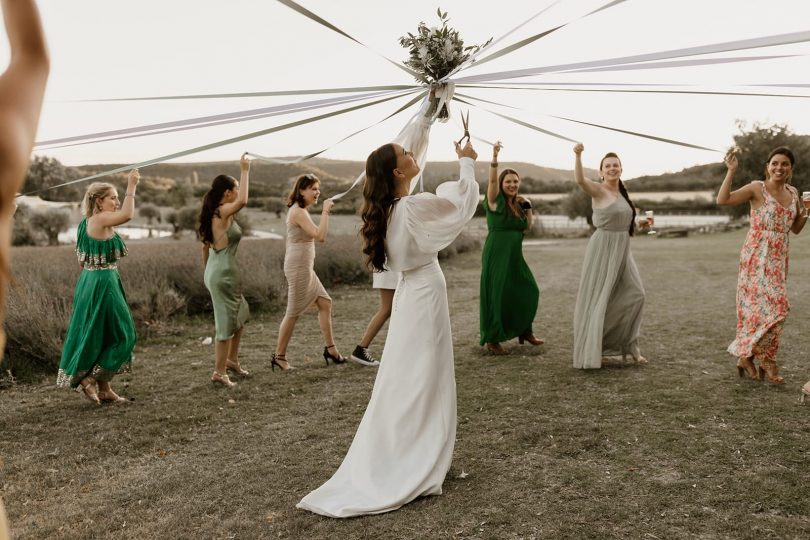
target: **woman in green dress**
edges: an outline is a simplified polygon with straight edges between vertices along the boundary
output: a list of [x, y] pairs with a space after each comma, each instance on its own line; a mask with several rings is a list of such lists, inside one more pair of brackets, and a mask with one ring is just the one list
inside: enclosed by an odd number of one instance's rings
[[216, 337], [215, 356], [215, 368], [211, 378], [212, 383], [231, 388], [237, 385], [228, 378], [227, 370], [243, 377], [250, 373], [241, 367], [238, 358], [239, 347], [244, 325], [249, 316], [249, 308], [241, 290], [241, 282], [236, 255], [242, 232], [235, 219], [236, 214], [246, 206], [248, 198], [250, 161], [244, 153], [240, 159], [241, 181], [227, 175], [219, 175], [214, 179], [210, 190], [205, 194], [199, 220], [198, 235], [202, 242], [202, 257], [205, 268], [204, 282], [211, 295], [214, 311]]
[[579, 187], [592, 198], [593, 222], [596, 228], [587, 245], [574, 313], [574, 338], [573, 367], [581, 369], [601, 369], [603, 356], [631, 355], [638, 364], [648, 363], [640, 353], [638, 341], [645, 294], [641, 278], [630, 249], [630, 237], [634, 234], [636, 211], [620, 178], [622, 169], [618, 156], [613, 153], [607, 154], [600, 163], [601, 183], [585, 179], [581, 162], [582, 144], [576, 144], [575, 149], [575, 179]]
[[495, 355], [507, 354], [500, 343], [518, 337], [521, 344], [526, 340], [533, 345], [541, 345], [544, 341], [533, 336], [532, 325], [539, 301], [539, 289], [532, 273], [525, 261], [522, 252], [522, 243], [525, 232], [531, 229], [533, 216], [530, 202], [519, 194], [520, 176], [514, 169], [505, 169], [498, 175], [498, 154], [502, 146], [498, 142], [494, 147], [486, 196], [483, 202], [487, 218], [488, 234], [482, 253], [482, 270], [480, 282], [480, 343]]
[[57, 380], [57, 385], [80, 388], [88, 399], [95, 403], [128, 401], [111, 390], [110, 382], [117, 373], [128, 370], [136, 340], [135, 326], [117, 268], [118, 261], [127, 254], [126, 245], [113, 228], [129, 221], [134, 215], [134, 198], [140, 175], [136, 168], [128, 174], [128, 184], [123, 203], [119, 204], [118, 192], [113, 185], [106, 183], [94, 183], [89, 186], [82, 204], [85, 217], [78, 226], [76, 250], [79, 262], [83, 268], [75, 289], [72, 313], [63, 348]]

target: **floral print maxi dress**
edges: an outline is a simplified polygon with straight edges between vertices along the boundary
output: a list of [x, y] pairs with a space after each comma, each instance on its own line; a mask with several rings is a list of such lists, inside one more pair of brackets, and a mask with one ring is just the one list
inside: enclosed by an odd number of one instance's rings
[[728, 346], [728, 352], [737, 357], [755, 357], [762, 362], [771, 362], [775, 360], [784, 321], [789, 310], [786, 286], [788, 267], [788, 234], [797, 214], [797, 197], [794, 191], [790, 190], [792, 197], [789, 207], [782, 206], [767, 190], [761, 182], [764, 202], [759, 208], [750, 211], [750, 228], [741, 252], [737, 289], [737, 328], [736, 339]]

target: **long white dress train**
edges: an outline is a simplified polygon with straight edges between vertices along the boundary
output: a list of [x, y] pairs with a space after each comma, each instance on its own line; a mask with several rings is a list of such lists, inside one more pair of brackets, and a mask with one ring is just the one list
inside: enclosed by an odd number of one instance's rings
[[445, 280], [437, 259], [438, 251], [450, 244], [472, 217], [479, 202], [479, 189], [474, 177], [474, 160], [463, 157], [460, 161], [460, 181], [440, 184], [435, 195], [427, 193], [404, 197], [394, 205], [386, 236], [386, 252], [389, 269], [403, 273], [396, 292], [381, 363], [368, 406], [343, 463], [328, 481], [302, 499], [296, 507], [327, 516], [339, 518], [392, 511], [420, 496], [441, 494], [443, 481], [451, 463], [456, 431], [456, 396], [453, 349]]

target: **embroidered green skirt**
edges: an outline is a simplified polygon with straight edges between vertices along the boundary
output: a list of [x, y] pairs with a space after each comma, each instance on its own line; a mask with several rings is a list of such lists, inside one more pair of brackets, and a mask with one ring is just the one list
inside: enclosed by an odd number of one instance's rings
[[117, 374], [129, 368], [136, 339], [135, 326], [117, 269], [83, 269], [76, 286], [72, 313], [63, 348], [57, 381], [58, 385], [76, 387], [85, 376], [89, 375], [99, 381], [109, 381]]

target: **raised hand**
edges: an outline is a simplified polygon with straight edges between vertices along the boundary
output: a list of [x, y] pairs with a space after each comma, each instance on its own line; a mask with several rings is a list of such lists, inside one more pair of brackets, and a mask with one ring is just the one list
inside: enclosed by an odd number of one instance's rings
[[246, 152], [244, 153], [243, 153], [240, 159], [240, 170], [243, 171], [249, 171], [250, 167], [250, 163], [251, 163], [248, 157], [247, 152]]
[[738, 165], [738, 161], [735, 149], [730, 149], [726, 154], [724, 158], [724, 162], [727, 167], [728, 171], [732, 173], [736, 172]]
[[332, 211], [331, 210], [335, 203], [332, 199], [327, 199], [323, 201], [323, 208], [322, 212], [328, 214]]
[[503, 147], [502, 143], [500, 141], [496, 141], [495, 145], [493, 145], [493, 161], [497, 161], [498, 155], [500, 151]]
[[478, 155], [472, 146], [470, 141], [468, 141], [463, 148], [462, 148], [458, 142], [454, 142], [456, 153], [459, 158], [465, 157], [469, 157], [476, 161]]
[[577, 143], [573, 149], [574, 153], [579, 157], [584, 150], [584, 145], [581, 143]]
[[130, 171], [127, 179], [129, 188], [130, 187], [138, 186], [137, 185], [140, 179], [140, 175], [139, 170], [136, 168]]

